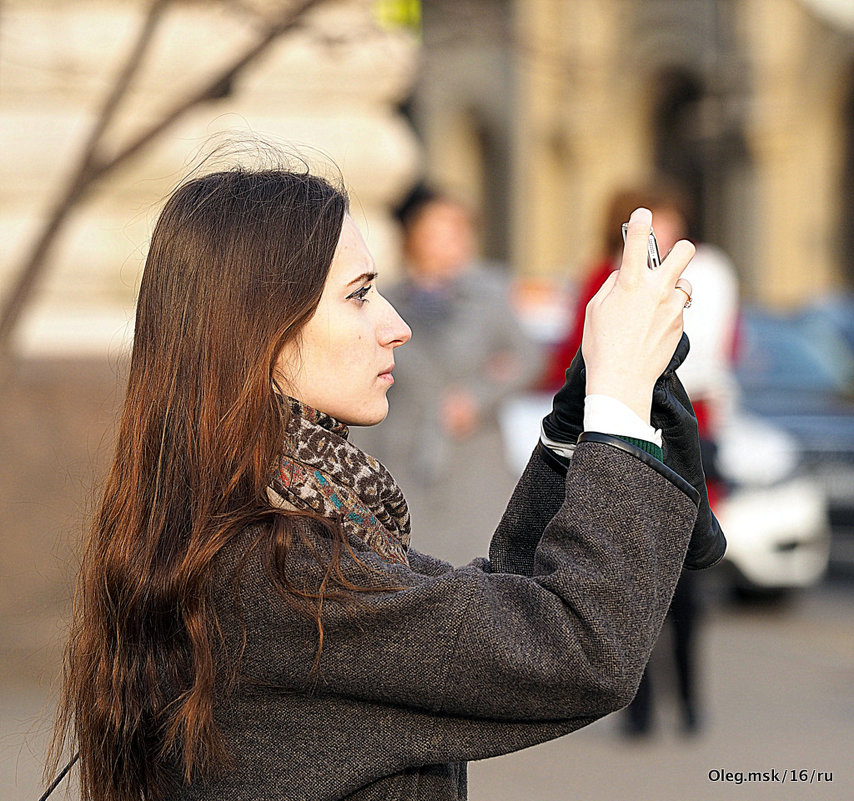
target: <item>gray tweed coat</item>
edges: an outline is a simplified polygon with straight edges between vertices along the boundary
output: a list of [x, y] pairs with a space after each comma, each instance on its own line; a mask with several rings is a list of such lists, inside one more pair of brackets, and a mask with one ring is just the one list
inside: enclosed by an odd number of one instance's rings
[[[243, 561], [235, 552], [223, 560], [217, 598], [229, 651], [241, 654], [238, 683], [220, 702], [216, 714], [231, 750], [232, 762], [216, 782], [183, 788], [179, 799], [230, 801], [288, 799], [296, 801], [446, 801], [466, 799], [466, 761], [504, 754], [566, 734], [630, 703], [671, 601], [696, 513], [696, 504], [677, 475], [630, 445], [609, 443], [581, 442], [565, 478], [535, 452], [493, 537], [489, 557], [459, 568], [411, 550], [409, 567], [382, 562], [359, 541], [352, 545], [377, 570], [376, 583], [387, 590], [365, 596], [355, 610], [328, 603], [320, 673], [309, 675], [318, 641], [314, 624], [294, 617], [273, 587], [259, 555]], [[292, 553], [292, 576], [313, 576], [319, 569], [309, 553]], [[365, 577], [352, 562], [344, 562], [349, 577], [362, 583]]]

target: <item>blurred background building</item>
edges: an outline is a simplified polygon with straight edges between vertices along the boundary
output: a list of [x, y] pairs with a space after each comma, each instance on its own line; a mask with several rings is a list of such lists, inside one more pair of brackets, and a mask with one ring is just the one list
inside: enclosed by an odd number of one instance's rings
[[740, 267], [746, 295], [777, 306], [790, 306], [807, 296], [854, 283], [854, 181], [854, 10], [843, 0], [572, 0], [439, 0], [424, 3], [424, 66], [411, 103], [411, 116], [424, 142], [428, 169], [437, 180], [460, 184], [481, 201], [487, 221], [485, 244], [494, 258], [509, 257], [518, 272], [532, 276], [571, 274], [589, 260], [603, 203], [614, 186], [642, 180], [654, 171], [674, 175], [689, 185], [697, 208], [698, 237], [723, 247]]
[[[340, 166], [366, 224], [370, 245], [391, 264], [397, 236], [387, 212], [419, 175], [464, 194], [482, 211], [484, 255], [510, 264], [517, 277], [574, 279], [591, 258], [603, 204], [615, 185], [635, 183], [655, 171], [673, 174], [688, 184], [696, 204], [698, 237], [723, 247], [739, 268], [746, 296], [781, 308], [854, 282], [854, 16], [846, 0], [411, 0], [323, 0], [310, 14], [311, 26], [278, 37], [221, 89], [214, 102], [198, 103], [146, 147], [103, 177], [81, 201], [61, 232], [16, 336], [25, 348], [73, 347], [78, 340], [109, 340], [129, 316], [150, 225], [160, 201], [188, 167], [207, 137], [222, 130], [247, 130], [325, 152]], [[138, 35], [147, 4], [125, 0], [90, 0], [84, 3], [6, 0], [0, 6], [0, 115], [3, 121], [0, 285], [6, 290], [75, 165], [104, 102]], [[278, 0], [163, 0], [158, 27], [102, 141], [99, 157], [112, 156], [225, 64], [250, 48], [289, 3]]]
[[[99, 351], [110, 343], [125, 345], [149, 233], [164, 198], [210, 149], [210, 143], [253, 134], [294, 149], [334, 177], [339, 169], [352, 193], [354, 212], [379, 260], [389, 261], [397, 238], [388, 210], [413, 181], [421, 156], [416, 136], [396, 106], [409, 94], [417, 63], [418, 40], [404, 17], [374, 0], [155, 0], [91, 0], [83, 3], [48, 0], [5, 0], [0, 6], [0, 105], [3, 130], [0, 230], [4, 242], [0, 286], [7, 291], [38, 237], [69, 196], [68, 182], [85, 183], [86, 194], [70, 197], [73, 206], [47, 256], [47, 268], [31, 296], [16, 333], [19, 353]], [[89, 175], [144, 140], [145, 144], [90, 184]], [[90, 170], [80, 170], [81, 158], [97, 136]], [[297, 24], [286, 26], [293, 12]]]

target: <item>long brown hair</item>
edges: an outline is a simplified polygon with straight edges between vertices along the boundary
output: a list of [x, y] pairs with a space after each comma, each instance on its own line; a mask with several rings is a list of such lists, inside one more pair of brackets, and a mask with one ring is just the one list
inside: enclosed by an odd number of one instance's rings
[[[217, 679], [216, 620], [210, 601], [211, 566], [218, 553], [250, 523], [277, 515], [266, 502], [265, 489], [284, 436], [285, 414], [272, 389], [276, 357], [314, 313], [322, 293], [347, 208], [345, 191], [305, 172], [236, 169], [197, 177], [183, 184], [167, 201], [153, 233], [140, 289], [128, 385], [113, 464], [88, 539], [77, 590], [54, 753], [68, 740], [80, 750], [82, 798], [93, 801], [136, 801], [164, 797], [174, 782], [209, 775], [226, 756], [213, 714], [213, 690]], [[282, 550], [291, 535], [279, 516], [277, 538]]]

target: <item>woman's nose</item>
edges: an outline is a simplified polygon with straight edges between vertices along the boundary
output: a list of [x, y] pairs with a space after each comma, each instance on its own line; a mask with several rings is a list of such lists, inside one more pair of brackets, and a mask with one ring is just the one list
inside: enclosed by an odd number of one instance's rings
[[398, 347], [409, 341], [412, 335], [411, 329], [402, 318], [390, 302], [383, 297], [382, 300], [386, 307], [384, 317], [379, 329], [378, 334], [381, 344], [385, 346]]

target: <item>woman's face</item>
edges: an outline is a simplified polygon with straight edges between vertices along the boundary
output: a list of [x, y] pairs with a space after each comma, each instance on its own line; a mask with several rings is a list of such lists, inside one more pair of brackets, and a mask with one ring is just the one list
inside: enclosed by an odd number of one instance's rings
[[288, 343], [279, 356], [277, 370], [285, 380], [285, 389], [293, 397], [349, 425], [371, 425], [381, 422], [388, 412], [387, 391], [393, 383], [394, 349], [411, 339], [411, 331], [389, 302], [378, 293], [375, 284], [377, 275], [373, 260], [354, 221], [347, 214], [317, 310], [295, 341]]

